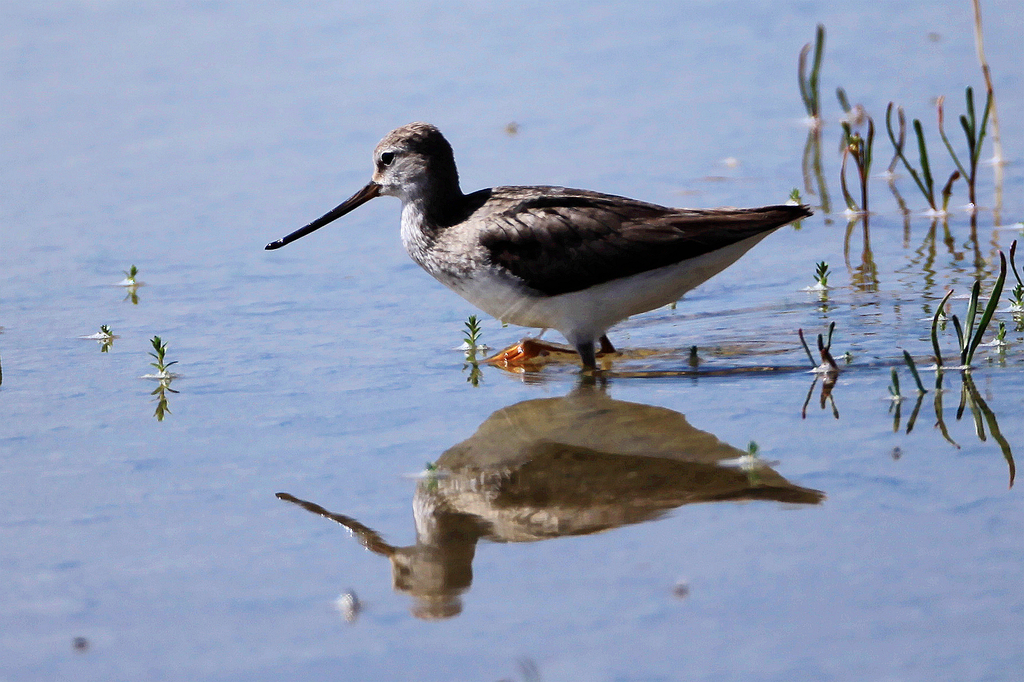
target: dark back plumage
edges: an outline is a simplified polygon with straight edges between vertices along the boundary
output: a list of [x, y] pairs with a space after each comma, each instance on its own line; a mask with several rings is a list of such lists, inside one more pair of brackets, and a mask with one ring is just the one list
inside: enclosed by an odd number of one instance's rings
[[488, 216], [487, 227], [479, 240], [490, 255], [491, 263], [504, 268], [538, 292], [551, 296], [585, 289], [595, 285], [688, 260], [770, 231], [812, 213], [806, 206], [780, 205], [749, 209], [676, 209], [616, 196], [557, 187], [501, 187], [492, 189], [488, 203], [501, 206]]

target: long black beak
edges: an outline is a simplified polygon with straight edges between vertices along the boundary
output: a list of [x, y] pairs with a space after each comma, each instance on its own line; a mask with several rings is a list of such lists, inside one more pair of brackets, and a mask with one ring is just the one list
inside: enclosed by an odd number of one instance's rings
[[377, 182], [371, 181], [354, 195], [329, 212], [305, 226], [282, 238], [266, 245], [265, 250], [274, 250], [282, 247], [289, 243], [309, 234], [343, 216], [363, 204], [380, 195], [381, 186]]

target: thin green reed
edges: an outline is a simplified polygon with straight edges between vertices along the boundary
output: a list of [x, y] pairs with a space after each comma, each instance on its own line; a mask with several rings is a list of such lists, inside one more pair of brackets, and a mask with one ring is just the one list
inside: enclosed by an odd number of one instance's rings
[[[1000, 273], [993, 287], [991, 294], [979, 319], [981, 282], [976, 280], [972, 288], [966, 316], [963, 325], [957, 315], [952, 315], [951, 319], [956, 333], [960, 355], [960, 367], [966, 369], [970, 368], [976, 351], [993, 317], [1004, 287], [1007, 274], [1006, 256], [1000, 250]], [[952, 294], [952, 289], [943, 298], [933, 317], [931, 331], [931, 339], [936, 358], [936, 366], [941, 369], [944, 365], [938, 340], [938, 332], [939, 320], [945, 305]]]
[[[939, 210], [935, 200], [934, 185], [923, 128], [919, 119], [913, 119], [913, 126], [917, 140], [918, 146], [919, 161], [921, 168], [919, 173], [907, 158], [904, 151], [906, 139], [906, 118], [902, 107], [896, 107], [891, 101], [886, 108], [886, 124], [888, 136], [894, 148], [894, 157], [889, 169], [894, 167], [896, 159], [900, 160], [917, 185], [933, 211]], [[943, 194], [944, 198], [943, 211], [955, 178], [951, 178]], [[897, 113], [898, 129], [898, 135], [894, 132], [892, 118], [894, 107]]]
[[965, 94], [967, 113], [958, 117], [965, 134], [968, 150], [968, 163], [969, 169], [963, 164], [953, 148], [944, 131], [944, 98], [939, 98], [937, 105], [938, 113], [938, 123], [940, 135], [959, 172], [965, 179], [968, 185], [969, 201], [972, 205], [976, 205], [976, 180], [977, 168], [991, 110], [993, 101], [993, 94], [990, 89], [987, 93], [986, 102], [980, 125], [978, 123], [975, 110], [973, 88], [968, 86]]
[[819, 78], [825, 39], [825, 30], [823, 24], [818, 24], [816, 30], [813, 60], [809, 76], [807, 72], [807, 58], [811, 50], [811, 43], [806, 44], [801, 50], [798, 65], [798, 78], [801, 95], [806, 109], [809, 116], [816, 119], [820, 119]]

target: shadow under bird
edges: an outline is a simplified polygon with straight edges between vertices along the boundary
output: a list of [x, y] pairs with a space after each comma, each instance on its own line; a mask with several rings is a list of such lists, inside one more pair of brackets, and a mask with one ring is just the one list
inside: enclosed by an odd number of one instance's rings
[[401, 237], [406, 251], [425, 271], [473, 304], [503, 322], [527, 327], [556, 329], [578, 350], [585, 368], [596, 369], [596, 342], [604, 352], [615, 351], [605, 334], [610, 327], [632, 315], [670, 304], [687, 292], [728, 267], [773, 230], [812, 214], [806, 205], [779, 205], [745, 209], [729, 208], [697, 209], [670, 208], [619, 196], [553, 186], [501, 186], [465, 194], [461, 191], [452, 147], [437, 128], [425, 123], [412, 123], [391, 131], [375, 148], [373, 179], [349, 199], [305, 227], [265, 246], [272, 251], [316, 230], [380, 195], [395, 196], [402, 200]]

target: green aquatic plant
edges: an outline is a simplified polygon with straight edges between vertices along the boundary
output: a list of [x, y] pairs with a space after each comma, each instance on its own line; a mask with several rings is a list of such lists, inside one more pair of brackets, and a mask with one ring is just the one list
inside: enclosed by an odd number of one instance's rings
[[898, 372], [894, 366], [891, 370], [891, 380], [888, 388], [892, 401], [899, 401], [903, 400], [900, 387]]
[[86, 340], [95, 340], [101, 344], [101, 352], [108, 352], [112, 346], [114, 339], [118, 338], [112, 331], [108, 325], [101, 325], [99, 332], [89, 335], [77, 337]]
[[125, 276], [124, 285], [127, 286], [136, 286], [137, 282], [136, 277], [139, 271], [135, 264], [131, 265], [129, 270], [123, 271]]
[[107, 353], [112, 346], [114, 338], [116, 338], [109, 326], [104, 324], [105, 325], [101, 325], [99, 334], [102, 336], [99, 339], [101, 343], [101, 352]]
[[167, 348], [167, 344], [161, 340], [160, 336], [155, 336], [150, 340], [155, 352], [151, 352], [148, 354], [157, 361], [149, 364], [158, 371], [157, 376], [161, 378], [171, 378], [168, 368], [179, 361], [164, 362]]
[[480, 346], [479, 342], [481, 331], [479, 320], [476, 315], [470, 315], [465, 323], [464, 338], [465, 346], [471, 350], [475, 350]]
[[[843, 137], [843, 155], [840, 174], [841, 187], [848, 210], [868, 214], [868, 182], [872, 160], [872, 153], [875, 130], [873, 121], [870, 116], [863, 115], [867, 123], [866, 137], [855, 131], [851, 119], [861, 118], [850, 105], [845, 92], [842, 88], [837, 88], [837, 97], [847, 114], [847, 119], [842, 121]], [[856, 167], [860, 186], [860, 203], [859, 207], [849, 191], [846, 179], [846, 166], [848, 158], [852, 158]]]
[[139, 301], [138, 293], [138, 288], [143, 286], [143, 282], [137, 281], [137, 276], [139, 272], [138, 268], [133, 264], [129, 270], [123, 271], [125, 278], [116, 285], [125, 287], [127, 293], [124, 300], [130, 300], [133, 305], [137, 305]]
[[[902, 404], [904, 397], [901, 391], [898, 372], [895, 367], [891, 368], [890, 382], [888, 389], [890, 396], [890, 412], [894, 412], [893, 431], [898, 433], [902, 416]], [[908, 429], [912, 429], [912, 425], [908, 425]]]
[[954, 327], [956, 328], [961, 349], [961, 366], [970, 367], [973, 357], [992, 318], [1001, 296], [1007, 272], [1005, 256], [1000, 251], [1001, 269], [989, 300], [975, 328], [975, 320], [979, 309], [980, 281], [976, 281], [972, 289], [966, 321], [965, 333], [961, 334], [957, 317], [953, 317]]
[[937, 368], [943, 368], [943, 360], [938, 339], [938, 333], [941, 318], [944, 324], [946, 315], [944, 309], [946, 304], [953, 293], [953, 290], [949, 290], [941, 300], [934, 313], [931, 326], [931, 340], [936, 360], [936, 364]]
[[801, 96], [808, 115], [814, 125], [820, 125], [821, 117], [819, 87], [820, 73], [825, 41], [825, 28], [821, 23], [816, 26], [813, 60], [808, 74], [807, 59], [813, 46], [809, 43], [804, 45], [800, 52], [798, 63], [798, 79]]
[[[993, 287], [991, 295], [979, 317], [981, 280], [976, 280], [972, 288], [965, 319], [963, 325], [956, 314], [951, 316], [957, 338], [960, 355], [960, 368], [969, 370], [976, 351], [992, 319], [1001, 296], [1007, 273], [1006, 257], [1000, 250], [1000, 273]], [[932, 320], [931, 338], [936, 358], [936, 366], [941, 369], [944, 365], [938, 340], [938, 329], [940, 313], [953, 292], [951, 290], [943, 298]]]
[[886, 111], [886, 124], [888, 136], [894, 148], [894, 157], [889, 169], [893, 168], [897, 159], [903, 162], [904, 166], [913, 179], [933, 210], [938, 210], [936, 204], [934, 196], [934, 185], [930, 170], [927, 148], [922, 127], [919, 119], [914, 119], [913, 126], [918, 139], [919, 159], [921, 167], [921, 174], [917, 171], [907, 158], [904, 152], [904, 148], [906, 137], [906, 118], [902, 107], [895, 107], [897, 114], [899, 129], [898, 135], [894, 133], [892, 122], [892, 114], [895, 106], [893, 102], [889, 102]]
[[465, 324], [463, 348], [465, 352], [466, 362], [463, 366], [463, 370], [469, 369], [467, 380], [473, 387], [478, 387], [482, 379], [482, 374], [477, 357], [477, 352], [487, 347], [480, 343], [481, 330], [479, 320], [476, 315], [470, 315]]
[[1011, 245], [1010, 250], [1010, 262], [1011, 270], [1017, 282], [1016, 286], [1011, 290], [1009, 299], [1010, 301], [1010, 309], [1016, 316], [1024, 311], [1024, 283], [1018, 270], [1015, 263], [1015, 253], [1018, 240], [1014, 240]]
[[818, 288], [823, 289], [828, 289], [829, 264], [824, 260], [817, 263], [814, 277]]
[[[787, 200], [787, 203], [793, 205], [800, 205], [804, 203], [798, 188], [794, 188], [790, 193]], [[802, 219], [793, 222], [792, 225], [794, 230], [800, 230], [802, 227]], [[674, 309], [675, 303], [672, 303]]]
[[985, 106], [980, 123], [977, 119], [975, 109], [973, 87], [967, 86], [965, 96], [967, 113], [960, 116], [959, 120], [966, 136], [968, 152], [966, 165], [962, 162], [954, 150], [944, 131], [944, 98], [940, 97], [937, 102], [939, 133], [959, 172], [968, 184], [969, 201], [973, 208], [976, 204], [976, 178], [977, 168], [993, 102], [993, 92], [988, 89]]
[[[897, 160], [901, 161], [927, 201], [932, 213], [946, 212], [954, 183], [961, 175], [959, 171], [954, 171], [941, 191], [941, 209], [936, 200], [934, 182], [923, 127], [919, 119], [913, 119], [913, 125], [917, 141], [920, 172], [911, 164], [904, 151], [906, 136], [906, 118], [902, 107], [895, 107], [894, 102], [889, 102], [886, 112], [886, 125], [889, 138], [894, 148], [894, 155], [889, 167], [890, 175], [895, 168]], [[898, 134], [894, 133], [892, 119], [894, 108], [897, 114]]]
[[1009, 298], [1011, 310], [1016, 313], [1024, 312], [1024, 285], [1019, 283], [1011, 290]]
[[830, 273], [828, 264], [824, 261], [817, 262], [814, 276], [815, 282], [812, 286], [806, 287], [805, 291], [812, 292], [816, 292], [821, 303], [819, 310], [825, 314], [828, 310], [828, 280]]
[[1019, 283], [1011, 290], [1009, 298], [1011, 310], [1016, 313], [1024, 312], [1024, 285]]
[[1006, 345], [1005, 337], [1006, 335], [1006, 327], [1004, 322], [1000, 321], [998, 324], [998, 328], [994, 342], [997, 346], [1002, 347]]
[[148, 354], [156, 360], [150, 365], [158, 371], [155, 375], [148, 375], [142, 378], [154, 378], [159, 380], [158, 386], [149, 394], [157, 397], [157, 407], [154, 415], [158, 421], [163, 421], [166, 414], [170, 414], [168, 403], [167, 393], [178, 393], [169, 386], [176, 376], [168, 371], [171, 366], [178, 363], [176, 361], [166, 362], [167, 345], [159, 336], [155, 336], [150, 340], [154, 351]]
[[[801, 50], [798, 61], [798, 80], [801, 97], [808, 115], [808, 134], [802, 157], [802, 168], [805, 188], [808, 194], [819, 196], [822, 211], [826, 214], [830, 213], [830, 201], [821, 161], [821, 130], [822, 126], [821, 103], [819, 90], [820, 74], [825, 41], [825, 30], [823, 25], [819, 24], [816, 29], [815, 40], [813, 46], [813, 59], [808, 70], [808, 58], [811, 54], [812, 44], [808, 43]], [[800, 220], [793, 227], [799, 228]]]

